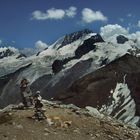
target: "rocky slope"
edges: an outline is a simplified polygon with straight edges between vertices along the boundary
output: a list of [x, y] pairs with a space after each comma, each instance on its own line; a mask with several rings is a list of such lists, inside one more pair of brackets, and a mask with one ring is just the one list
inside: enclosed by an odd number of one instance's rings
[[140, 101], [139, 95], [140, 67], [140, 58], [135, 57], [128, 54], [112, 62], [105, 67], [102, 68], [96, 71], [85, 76], [73, 83], [71, 87], [65, 92], [63, 92], [56, 97], [57, 100], [61, 100], [65, 103], [72, 103], [77, 105], [81, 107], [84, 107], [88, 105], [95, 107], [96, 107], [105, 113], [110, 114], [110, 115], [127, 122], [131, 121], [136, 118], [134, 117], [136, 116], [140, 116], [139, 99]]
[[10, 58], [15, 57], [17, 59], [24, 57], [25, 57], [27, 56], [23, 54], [18, 51], [19, 50], [13, 47], [2, 47], [4, 48], [0, 48], [0, 59], [7, 58], [7, 57]]
[[[139, 129], [134, 127], [134, 128], [112, 119], [109, 117], [99, 113], [96, 109], [89, 107], [85, 107], [88, 109], [81, 109], [71, 104], [72, 105], [67, 105], [50, 102], [45, 102], [44, 104], [44, 108], [46, 111], [45, 113], [48, 118], [58, 118], [62, 121], [61, 122], [57, 120], [56, 119], [55, 124], [52, 124], [48, 123], [47, 119], [42, 121], [36, 121], [30, 118], [33, 114], [33, 109], [20, 110], [15, 106], [10, 106], [0, 111], [0, 139], [3, 140], [14, 140], [26, 140], [24, 139], [45, 140], [47, 139], [52, 140], [56, 139], [59, 140], [64, 140], [66, 139], [71, 140], [75, 140], [79, 139], [83, 140], [87, 139], [88, 140], [127, 140], [127, 139], [134, 140], [139, 140], [140, 138], [140, 133]], [[66, 122], [67, 121], [71, 122], [70, 125], [63, 127], [59, 124]]]

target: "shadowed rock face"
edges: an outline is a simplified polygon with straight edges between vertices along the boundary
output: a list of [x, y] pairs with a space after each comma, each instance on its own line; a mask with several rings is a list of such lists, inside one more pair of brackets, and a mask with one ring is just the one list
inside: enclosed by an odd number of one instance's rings
[[94, 36], [93, 36], [90, 38], [84, 41], [84, 43], [76, 49], [75, 54], [76, 59], [80, 58], [84, 55], [92, 50], [95, 50], [96, 49], [96, 45], [94, 45], [95, 43], [100, 42], [104, 42], [104, 41], [100, 35], [98, 34]]
[[36, 94], [36, 91], [40, 91], [41, 90], [45, 87], [46, 87], [47, 83], [51, 80], [52, 76], [51, 74], [47, 74], [49, 75], [45, 75], [39, 78], [35, 81], [32, 83], [30, 87], [34, 95], [35, 92]]
[[88, 105], [99, 108], [100, 109], [102, 105], [110, 103], [109, 96], [111, 96], [111, 92], [110, 94], [111, 89], [115, 89], [117, 83], [123, 83], [123, 78], [126, 74], [126, 79], [125, 79], [129, 89], [130, 89], [132, 98], [135, 100], [136, 106], [136, 111], [137, 115], [140, 115], [140, 85], [139, 87], [140, 81], [140, 58], [134, 57], [135, 56], [126, 55], [112, 62], [105, 67], [102, 68], [94, 72], [87, 75], [73, 83], [71, 87], [65, 92], [63, 92], [55, 98], [58, 100], [60, 100], [65, 103], [72, 103], [81, 107], [84, 107]]
[[57, 73], [61, 71], [63, 68], [64, 63], [65, 65], [64, 60], [55, 60], [52, 65], [52, 69], [53, 73]]
[[117, 43], [120, 44], [124, 44], [127, 40], [128, 42], [128, 38], [124, 37], [126, 36], [121, 35], [117, 36], [116, 40], [117, 38]]
[[[51, 80], [50, 80], [48, 84], [45, 84], [47, 85], [43, 87], [41, 91], [43, 98], [47, 99], [51, 99], [51, 98], [56, 96], [60, 94], [62, 92], [66, 91], [71, 85], [71, 84], [85, 74], [88, 68], [89, 69], [91, 66], [91, 64], [93, 60], [91, 59], [90, 59], [83, 61], [79, 62], [70, 69], [65, 72], [66, 73], [61, 73], [61, 72], [55, 75], [54, 74]], [[55, 84], [52, 83], [56, 82], [55, 83]]]

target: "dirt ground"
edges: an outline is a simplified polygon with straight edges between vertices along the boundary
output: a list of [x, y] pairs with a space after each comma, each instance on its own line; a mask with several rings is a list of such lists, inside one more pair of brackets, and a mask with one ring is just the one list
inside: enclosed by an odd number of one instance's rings
[[45, 111], [46, 116], [51, 118], [54, 117], [59, 117], [63, 123], [65, 121], [70, 121], [72, 122], [70, 126], [68, 128], [59, 126], [60, 125], [56, 126], [52, 125], [50, 127], [48, 123], [46, 120], [40, 121], [35, 120], [30, 118], [34, 113], [33, 109], [17, 110], [15, 110], [9, 111], [0, 115], [0, 140], [140, 140], [140, 135], [139, 130], [134, 130], [118, 123], [114, 123], [107, 122], [96, 117], [92, 117], [87, 115], [81, 114], [76, 114], [73, 110], [69, 109], [61, 108], [56, 108], [52, 106], [45, 106], [46, 112]]

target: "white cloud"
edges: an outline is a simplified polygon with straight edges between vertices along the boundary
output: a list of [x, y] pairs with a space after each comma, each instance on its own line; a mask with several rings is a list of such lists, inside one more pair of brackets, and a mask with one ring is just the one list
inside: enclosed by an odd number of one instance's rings
[[53, 9], [49, 9], [45, 12], [47, 13], [44, 13], [38, 10], [33, 12], [32, 14], [33, 18], [33, 19], [40, 20], [55, 19], [62, 19], [64, 17], [65, 13], [62, 9], [58, 9], [52, 8]]
[[83, 22], [87, 23], [91, 23], [95, 21], [107, 21], [107, 17], [105, 17], [101, 11], [93, 11], [93, 10], [88, 8], [84, 8], [82, 11], [82, 18]]
[[35, 43], [35, 48], [39, 51], [41, 51], [45, 49], [46, 48], [48, 48], [48, 45], [40, 40]]
[[65, 11], [67, 16], [70, 17], [74, 18], [73, 17], [77, 14], [77, 8], [72, 6], [67, 10]]
[[137, 33], [133, 33], [129, 35], [132, 39], [134, 39], [139, 38], [140, 40], [140, 31], [135, 32]]
[[136, 44], [137, 42], [137, 47], [139, 47], [140, 49], [140, 31], [135, 32], [137, 33], [133, 33], [129, 35], [129, 39], [130, 38], [137, 41]]
[[113, 25], [109, 24], [103, 27], [101, 27], [100, 32], [100, 33], [104, 38], [108, 38], [114, 36], [115, 35], [119, 35], [117, 34], [121, 35], [119, 34], [128, 35], [129, 31], [121, 26], [117, 24]]
[[140, 21], [139, 19], [137, 26], [138, 25], [139, 28], [140, 26]]
[[111, 24], [107, 25], [103, 27], [100, 28], [100, 33], [104, 40], [106, 41], [113, 42], [113, 43], [116, 42], [116, 36], [121, 35], [123, 35], [130, 39], [134, 40], [135, 42], [136, 40], [136, 46], [140, 48], [140, 31], [138, 31], [134, 33], [130, 34], [128, 29], [125, 28], [117, 24], [113, 25], [109, 25]]
[[19, 52], [25, 54], [26, 56], [30, 56], [36, 54], [37, 53], [35, 49], [33, 48], [25, 48], [18, 50], [21, 51]]
[[39, 10], [34, 11], [32, 14], [32, 19], [41, 20], [55, 19], [53, 20], [63, 19], [64, 17], [68, 17], [73, 18], [76, 14], [77, 8], [72, 6], [70, 7], [68, 7], [70, 8], [65, 10], [63, 9], [59, 9], [53, 8], [49, 9], [45, 12], [43, 12]]
[[41, 51], [42, 51], [46, 48], [48, 48], [48, 45], [40, 40], [35, 43], [35, 47], [33, 48], [24, 48], [19, 51], [27, 56], [30, 56], [36, 54]]

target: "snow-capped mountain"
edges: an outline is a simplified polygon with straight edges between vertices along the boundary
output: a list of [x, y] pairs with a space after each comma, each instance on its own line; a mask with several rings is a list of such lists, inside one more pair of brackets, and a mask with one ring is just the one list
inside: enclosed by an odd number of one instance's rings
[[2, 59], [8, 57], [16, 57], [16, 59], [23, 57], [27, 57], [26, 56], [20, 53], [19, 53], [18, 49], [17, 49], [13, 47], [1, 47], [0, 50], [0, 59]]
[[[40, 89], [42, 97], [48, 99], [54, 98], [63, 102], [68, 103], [73, 103], [81, 107], [84, 107], [89, 105], [93, 106], [97, 108], [104, 113], [107, 113], [117, 118], [125, 121], [130, 123], [130, 120], [135, 120], [135, 112], [137, 112], [138, 104], [138, 99], [134, 98], [138, 96], [136, 90], [133, 90], [133, 86], [135, 85], [135, 80], [131, 81], [132, 77], [138, 78], [140, 60], [138, 56], [139, 56], [139, 50], [135, 41], [126, 36], [119, 34], [121, 35], [112, 36], [112, 40], [104, 40], [101, 35], [94, 33], [88, 29], [82, 31], [76, 32], [65, 36], [61, 38], [46, 49], [36, 55], [25, 58], [24, 57], [17, 59], [16, 55], [9, 56], [2, 59], [0, 59], [0, 106], [3, 107], [11, 103], [17, 103], [20, 101], [20, 97], [19, 84], [21, 79], [26, 77], [30, 82], [31, 88], [33, 93]], [[125, 82], [123, 81], [126, 74]], [[134, 113], [127, 113], [129, 111]], [[140, 116], [139, 112], [137, 116]]]
[[26, 57], [27, 56], [19, 52], [19, 50], [13, 47], [1, 47], [0, 50], [0, 76], [8, 74], [13, 72], [17, 70], [21, 67], [22, 67], [23, 63], [23, 61]]

